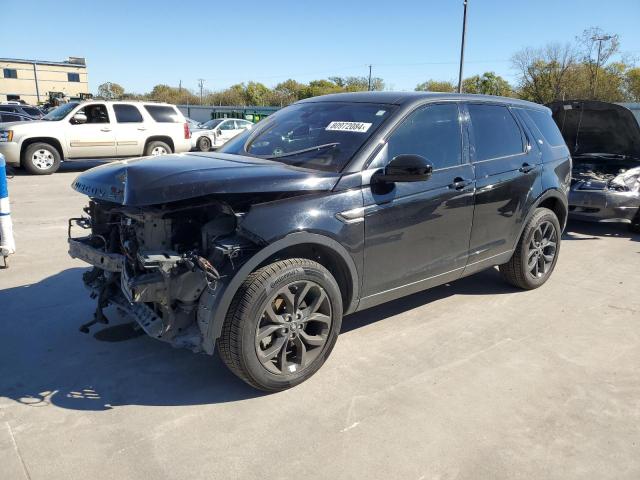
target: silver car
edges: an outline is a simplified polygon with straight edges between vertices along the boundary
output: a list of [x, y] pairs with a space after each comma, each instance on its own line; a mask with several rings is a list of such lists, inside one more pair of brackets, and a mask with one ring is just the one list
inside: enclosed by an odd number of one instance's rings
[[243, 119], [223, 118], [221, 119], [214, 119], [201, 124], [201, 129], [192, 129], [192, 149], [200, 151], [208, 151], [213, 148], [218, 148], [237, 135], [248, 129], [253, 128], [253, 123]]
[[556, 122], [572, 154], [573, 161], [572, 182], [569, 198], [570, 216], [575, 219], [602, 222], [624, 222], [629, 224], [632, 231], [640, 232], [640, 126], [637, 119], [630, 110], [620, 105], [596, 101], [579, 100], [575, 101], [560, 101], [549, 104]]

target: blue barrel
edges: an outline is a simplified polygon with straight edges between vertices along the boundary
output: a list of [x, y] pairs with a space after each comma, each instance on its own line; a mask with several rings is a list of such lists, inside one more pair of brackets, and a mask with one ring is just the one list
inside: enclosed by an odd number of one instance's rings
[[6, 162], [4, 156], [0, 153], [0, 256], [5, 257], [11, 254], [15, 253], [15, 243], [13, 235], [7, 179], [6, 172]]

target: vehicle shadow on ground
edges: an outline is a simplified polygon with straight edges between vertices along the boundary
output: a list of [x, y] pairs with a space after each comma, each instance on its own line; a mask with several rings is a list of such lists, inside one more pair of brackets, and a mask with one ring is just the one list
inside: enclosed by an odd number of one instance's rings
[[570, 220], [563, 234], [563, 240], [598, 240], [603, 237], [627, 238], [632, 241], [640, 242], [640, 234], [636, 233], [630, 231], [628, 224], [622, 223], [601, 223]]
[[[250, 399], [264, 394], [246, 385], [232, 374], [217, 357], [173, 348], [167, 344], [133, 332], [127, 320], [115, 318], [114, 325], [96, 325], [89, 335], [78, 332], [79, 325], [91, 319], [95, 305], [82, 286], [81, 275], [84, 268], [71, 268], [34, 284], [0, 290], [1, 315], [3, 334], [0, 338], [0, 397], [7, 397], [27, 407], [36, 408], [51, 405], [66, 409], [100, 411], [126, 405], [171, 406], [222, 403]], [[455, 294], [491, 295], [516, 291], [501, 281], [497, 271], [490, 270], [466, 279], [413, 295], [346, 317], [342, 327], [344, 333]], [[107, 315], [113, 319], [114, 312], [107, 308]]]

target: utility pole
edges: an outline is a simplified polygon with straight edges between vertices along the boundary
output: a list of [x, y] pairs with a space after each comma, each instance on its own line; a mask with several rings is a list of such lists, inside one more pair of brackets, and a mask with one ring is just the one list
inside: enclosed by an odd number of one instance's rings
[[179, 80], [179, 91], [180, 95], [182, 91], [182, 82], [183, 81]]
[[203, 91], [204, 79], [198, 79], [198, 83], [200, 91], [200, 103], [202, 106], [203, 102]]
[[595, 73], [594, 78], [594, 83], [592, 91], [592, 98], [595, 99], [597, 89], [597, 85], [598, 73], [600, 61], [602, 42], [610, 40], [612, 37], [609, 35], [605, 35], [601, 36], [595, 36], [591, 39], [598, 42], [598, 47], [596, 65]]
[[372, 89], [372, 66], [371, 64], [367, 67], [369, 67], [368, 86], [368, 91], [371, 91]]
[[463, 0], [464, 9], [463, 18], [462, 38], [461, 45], [460, 59], [459, 72], [458, 89], [458, 93], [462, 93], [463, 64], [464, 62], [465, 38], [466, 34], [467, 12], [467, 8], [468, 0]]

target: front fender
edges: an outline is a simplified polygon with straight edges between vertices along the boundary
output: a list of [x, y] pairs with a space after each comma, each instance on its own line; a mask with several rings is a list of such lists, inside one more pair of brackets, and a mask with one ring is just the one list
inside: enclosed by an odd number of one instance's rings
[[198, 325], [203, 333], [203, 348], [206, 353], [213, 354], [215, 347], [215, 342], [220, 335], [225, 318], [234, 296], [247, 277], [263, 262], [275, 254], [287, 248], [297, 245], [318, 245], [329, 248], [341, 257], [348, 269], [351, 280], [353, 292], [349, 305], [345, 306], [345, 313], [351, 312], [356, 309], [359, 297], [359, 281], [355, 262], [345, 248], [332, 238], [323, 235], [306, 232], [297, 232], [286, 236], [268, 245], [246, 261], [230, 280], [218, 283], [215, 290], [211, 291], [207, 289], [201, 296], [199, 302], [197, 316]]

